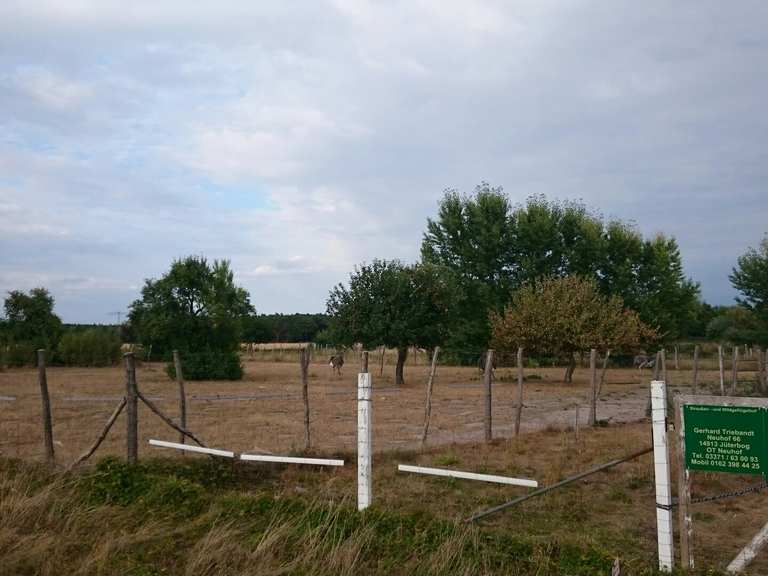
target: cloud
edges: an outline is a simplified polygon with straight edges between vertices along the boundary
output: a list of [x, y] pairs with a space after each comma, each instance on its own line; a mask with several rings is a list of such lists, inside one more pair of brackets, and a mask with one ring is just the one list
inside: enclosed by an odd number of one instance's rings
[[0, 288], [47, 284], [66, 320], [101, 320], [136, 297], [144, 278], [161, 275], [172, 259], [194, 253], [229, 259], [260, 311], [321, 311], [329, 288], [343, 279], [356, 263], [377, 257], [416, 260], [425, 223], [447, 186], [469, 191], [482, 179], [504, 186], [515, 202], [537, 192], [560, 198], [580, 198], [608, 216], [634, 220], [646, 235], [661, 231], [678, 237], [688, 273], [703, 282], [704, 297], [719, 304], [732, 298], [726, 275], [738, 255], [765, 233], [766, 127], [761, 112], [768, 97], [768, 78], [755, 72], [765, 67], [768, 45], [762, 30], [768, 11], [766, 4], [748, 1], [735, 10], [710, 1], [695, 4], [535, 1], [304, 2], [69, 2], [8, 0], [0, 4], [0, 270]]

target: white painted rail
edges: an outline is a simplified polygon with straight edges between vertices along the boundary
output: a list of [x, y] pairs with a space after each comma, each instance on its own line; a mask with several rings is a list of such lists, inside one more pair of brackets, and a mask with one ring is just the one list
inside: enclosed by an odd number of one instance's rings
[[534, 488], [538, 487], [538, 482], [534, 480], [528, 479], [508, 477], [495, 475], [483, 474], [445, 469], [406, 465], [401, 465], [397, 466], [399, 471], [421, 474], [456, 478], [512, 485], [521, 486]]
[[328, 466], [344, 466], [344, 460], [332, 459], [310, 458], [267, 455], [257, 455], [241, 454], [240, 459], [244, 461], [272, 462], [277, 463], [300, 464]]
[[224, 457], [233, 458], [234, 456], [234, 452], [225, 450], [206, 448], [190, 445], [158, 440], [150, 439], [149, 444], [153, 446], [180, 450]]

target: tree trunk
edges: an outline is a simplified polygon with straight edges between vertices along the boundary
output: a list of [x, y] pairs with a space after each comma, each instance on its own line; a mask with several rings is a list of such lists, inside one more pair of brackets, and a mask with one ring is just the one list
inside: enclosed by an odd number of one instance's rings
[[398, 348], [397, 359], [395, 374], [395, 385], [400, 386], [404, 384], [404, 365], [407, 359], [408, 355], [408, 347]]
[[576, 367], [576, 362], [574, 354], [570, 354], [569, 364], [566, 368], [564, 379], [564, 383], [568, 384], [572, 383], [572, 377]]

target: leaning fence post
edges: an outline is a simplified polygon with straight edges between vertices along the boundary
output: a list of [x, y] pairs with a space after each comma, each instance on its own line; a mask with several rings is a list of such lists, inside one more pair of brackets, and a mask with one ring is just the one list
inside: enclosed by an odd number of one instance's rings
[[127, 458], [128, 464], [136, 464], [138, 457], [138, 401], [135, 367], [135, 361], [133, 353], [129, 353], [124, 354], [126, 370], [126, 406], [127, 434], [126, 438]]
[[589, 425], [594, 427], [597, 423], [596, 409], [597, 397], [597, 381], [596, 364], [597, 350], [593, 347], [590, 351], [590, 387], [589, 410]]
[[[180, 424], [181, 428], [187, 430], [186, 408], [185, 385], [183, 377], [182, 366], [179, 353], [176, 349], [173, 352], [173, 357], [176, 379], [179, 389], [179, 402]], [[185, 438], [184, 434], [180, 434], [180, 443], [185, 443]]]
[[46, 352], [44, 348], [37, 350], [38, 378], [41, 393], [42, 407], [43, 432], [46, 460], [50, 464], [54, 464], [55, 458], [53, 439], [52, 420], [49, 393], [47, 384], [46, 363]]
[[674, 563], [672, 502], [668, 445], [667, 438], [667, 407], [666, 384], [661, 381], [652, 381], [651, 386], [652, 410], [652, 425], [654, 460], [656, 503], [657, 531], [659, 566], [660, 571], [671, 571]]
[[484, 401], [484, 437], [486, 442], [492, 441], [492, 381], [493, 359], [494, 350], [488, 349], [486, 357], [484, 375], [484, 386], [485, 394]]
[[371, 458], [372, 446], [372, 386], [370, 373], [359, 373], [358, 378], [358, 475], [357, 479], [358, 483], [358, 510], [362, 511], [370, 506], [372, 501], [372, 462]]
[[523, 389], [524, 379], [523, 356], [523, 348], [518, 346], [517, 357], [517, 379], [518, 383], [517, 390], [517, 401], [514, 430], [515, 436], [519, 435], [520, 431], [522, 411], [523, 407]]
[[434, 382], [437, 366], [438, 356], [440, 351], [440, 347], [436, 346], [433, 352], [432, 361], [427, 385], [425, 407], [425, 415], [424, 424], [421, 441], [423, 447], [426, 443], [430, 422], [431, 415], [432, 397]]
[[302, 395], [304, 407], [304, 423], [305, 451], [309, 450], [311, 445], [310, 430], [310, 413], [308, 391], [308, 372], [310, 360], [310, 351], [308, 347], [300, 349], [300, 361], [302, 388]]

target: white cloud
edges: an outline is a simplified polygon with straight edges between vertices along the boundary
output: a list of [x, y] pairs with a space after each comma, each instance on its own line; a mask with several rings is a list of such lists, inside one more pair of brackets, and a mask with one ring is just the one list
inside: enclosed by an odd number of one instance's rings
[[503, 185], [516, 202], [533, 193], [584, 200], [609, 215], [635, 220], [646, 234], [661, 230], [679, 237], [690, 272], [705, 279], [705, 296], [721, 303], [729, 298], [727, 271], [743, 247], [759, 241], [765, 229], [766, 133], [761, 111], [768, 96], [768, 79], [761, 75], [768, 53], [762, 29], [768, 7], [749, 1], [736, 10], [711, 2], [688, 5], [548, 1], [476, 2], [421, 0], [414, 2], [152, 2], [7, 0], [0, 4], [0, 110], [0, 234], [4, 240], [0, 264], [5, 284], [49, 283], [72, 319], [102, 318], [94, 305], [113, 311], [130, 301], [145, 277], [161, 275], [171, 259], [193, 253], [230, 259], [260, 310], [321, 310], [328, 289], [361, 261], [378, 257], [416, 259], [426, 217], [434, 215], [442, 189], [453, 186], [468, 192], [481, 179]]

